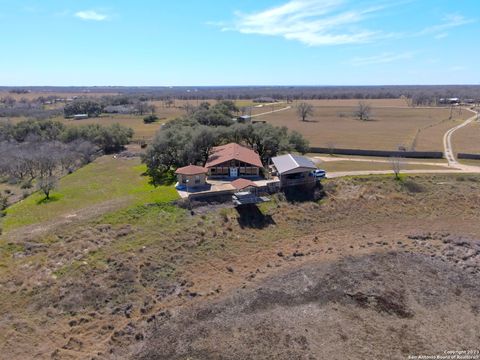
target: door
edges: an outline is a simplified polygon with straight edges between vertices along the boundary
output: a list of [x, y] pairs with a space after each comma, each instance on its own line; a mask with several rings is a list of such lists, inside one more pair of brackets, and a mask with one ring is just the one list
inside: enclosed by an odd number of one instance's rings
[[234, 167], [231, 167], [230, 170], [230, 177], [238, 177], [238, 168]]

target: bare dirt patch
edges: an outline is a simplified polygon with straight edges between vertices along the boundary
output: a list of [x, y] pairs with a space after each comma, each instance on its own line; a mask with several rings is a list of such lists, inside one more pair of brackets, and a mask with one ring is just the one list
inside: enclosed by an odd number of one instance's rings
[[[480, 277], [464, 274], [454, 263], [421, 255], [394, 252], [388, 253], [346, 258], [334, 263], [315, 262], [271, 278], [259, 284], [254, 290], [240, 291], [222, 301], [180, 313], [168, 319], [157, 321], [151, 328], [143, 347], [138, 352], [137, 359], [181, 359], [185, 358], [208, 359], [289, 359], [322, 358], [340, 359], [349, 358], [399, 358], [418, 353], [436, 354], [442, 349], [457, 348], [477, 348], [479, 322], [478, 303]], [[452, 331], [462, 334], [461, 338], [451, 337]]]

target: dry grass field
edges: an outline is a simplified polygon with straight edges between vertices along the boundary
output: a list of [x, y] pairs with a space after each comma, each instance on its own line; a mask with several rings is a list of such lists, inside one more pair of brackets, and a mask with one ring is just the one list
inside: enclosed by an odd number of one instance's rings
[[83, 96], [94, 97], [110, 96], [119, 95], [116, 93], [111, 93], [103, 92], [99, 93], [91, 92], [61, 92], [37, 91], [19, 94], [15, 93], [11, 93], [8, 91], [0, 91], [0, 98], [9, 96], [17, 100], [24, 98], [31, 100], [35, 99], [41, 96], [46, 97], [54, 96], [57, 98], [72, 98], [76, 96], [79, 97]]
[[[369, 170], [392, 170], [392, 166], [388, 159], [385, 159], [385, 162], [377, 162], [357, 161], [341, 160], [337, 161], [321, 162], [318, 166], [328, 172], [358, 171]], [[445, 166], [437, 165], [423, 165], [421, 163], [417, 164], [405, 164], [401, 166], [401, 170], [443, 170], [448, 171], [452, 169]]]
[[[409, 108], [406, 99], [373, 99], [363, 101], [372, 106], [372, 121], [359, 121], [352, 115], [360, 102], [354, 98], [345, 100], [308, 100], [314, 107], [315, 114], [305, 122], [301, 122], [298, 118], [295, 107], [298, 101], [291, 103], [281, 102], [273, 104], [257, 104], [247, 100], [236, 100], [237, 107], [251, 107], [251, 114], [255, 115], [281, 109], [291, 105], [291, 109], [257, 117], [256, 120], [264, 120], [275, 125], [284, 126], [298, 131], [307, 137], [312, 146], [327, 147], [389, 150], [395, 150], [401, 145], [409, 150], [426, 151], [443, 151], [442, 137], [446, 131], [471, 115], [469, 111], [457, 109], [453, 112], [453, 118], [449, 120], [450, 108]], [[107, 124], [119, 123], [130, 127], [135, 131], [134, 140], [150, 140], [163, 123], [185, 113], [184, 106], [188, 104], [196, 106], [204, 100], [198, 100], [175, 100], [173, 106], [167, 107], [164, 101], [151, 101], [156, 108], [157, 116], [162, 120], [153, 124], [143, 124], [143, 116], [129, 115], [105, 114], [98, 118], [74, 121], [61, 118], [56, 118], [69, 126], [94, 123]], [[477, 140], [480, 136], [480, 125], [476, 124], [460, 130], [453, 137], [455, 152], [480, 152], [480, 144]], [[11, 96], [18, 100], [23, 97], [31, 99], [41, 96], [55, 96], [62, 98], [77, 96], [86, 96], [97, 97], [116, 94], [110, 93], [78, 92], [80, 93], [34, 92], [23, 94], [14, 94], [1, 90], [0, 97]], [[213, 105], [218, 101], [210, 98], [208, 102]], [[24, 118], [11, 118], [16, 123]], [[63, 105], [56, 103], [55, 107]]]
[[458, 120], [466, 119], [472, 114], [468, 112], [454, 113], [454, 120], [449, 120], [450, 110], [445, 108], [411, 108], [404, 106], [394, 106], [394, 101], [390, 100], [390, 105], [380, 106], [378, 100], [372, 103], [371, 121], [361, 121], [352, 116], [359, 101], [347, 100], [343, 101], [337, 100], [328, 105], [329, 101], [313, 101], [315, 114], [304, 122], [300, 121], [294, 107], [288, 110], [262, 116], [257, 118], [279, 126], [284, 126], [301, 133], [310, 141], [311, 146], [366, 149], [395, 150], [401, 145], [408, 149], [438, 151], [443, 151], [442, 140], [443, 133], [449, 128], [455, 126]]
[[461, 152], [468, 153], [473, 153], [480, 154], [480, 122], [477, 121], [467, 126], [456, 131], [452, 137], [452, 141], [453, 149], [455, 153]]
[[349, 99], [333, 99], [311, 100], [306, 101], [316, 107], [340, 107], [344, 106], [349, 107], [356, 107], [360, 100], [374, 107], [408, 107], [407, 99], [402, 99], [371, 99], [367, 100]]

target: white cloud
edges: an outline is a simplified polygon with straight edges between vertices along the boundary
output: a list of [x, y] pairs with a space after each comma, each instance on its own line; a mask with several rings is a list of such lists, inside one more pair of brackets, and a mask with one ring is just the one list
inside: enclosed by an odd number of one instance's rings
[[402, 60], [408, 60], [413, 58], [413, 54], [410, 52], [401, 53], [397, 54], [393, 53], [384, 53], [377, 55], [366, 57], [359, 57], [353, 58], [350, 62], [351, 65], [358, 66], [362, 66], [376, 64], [381, 64], [394, 62]]
[[438, 36], [443, 34], [448, 35], [445, 31], [454, 28], [465, 25], [475, 22], [475, 20], [466, 18], [464, 16], [457, 14], [449, 14], [443, 17], [443, 22], [440, 24], [428, 27], [419, 32], [418, 35], [422, 35], [435, 34]]
[[385, 16], [384, 11], [387, 7], [405, 5], [410, 0], [398, 0], [380, 5], [374, 5], [363, 2], [362, 5], [355, 5], [353, 1], [345, 0], [291, 0], [281, 5], [253, 13], [235, 12], [235, 18], [229, 25], [222, 22], [208, 24], [221, 27], [223, 31], [237, 31], [244, 34], [253, 34], [282, 37], [288, 40], [294, 40], [310, 46], [314, 46], [369, 43], [387, 39], [399, 39], [430, 35], [438, 39], [448, 36], [447, 30], [468, 24], [475, 21], [458, 14], [450, 14], [444, 17], [440, 24], [430, 26], [418, 31], [389, 32], [384, 29], [369, 29], [367, 20], [373, 17]]
[[282, 5], [258, 12], [247, 14], [240, 12], [235, 13], [236, 18], [232, 26], [223, 27], [223, 31], [233, 30], [246, 34], [256, 34], [282, 37], [286, 39], [299, 41], [310, 46], [365, 43], [381, 38], [389, 37], [390, 35], [381, 32], [361, 28], [359, 24], [384, 8], [383, 6], [371, 6], [360, 9], [345, 9], [345, 0], [292, 0]]
[[75, 16], [83, 20], [99, 21], [103, 21], [108, 19], [108, 15], [100, 13], [96, 11], [92, 10], [86, 10], [82, 11], [75, 12]]
[[436, 35], [433, 37], [436, 39], [442, 39], [448, 37], [448, 33], [440, 33]]

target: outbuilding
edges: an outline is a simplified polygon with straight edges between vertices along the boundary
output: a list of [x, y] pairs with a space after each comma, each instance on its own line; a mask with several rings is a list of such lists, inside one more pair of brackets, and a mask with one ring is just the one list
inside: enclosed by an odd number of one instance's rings
[[185, 187], [188, 192], [188, 188], [192, 188], [204, 186], [206, 185], [206, 175], [209, 170], [201, 166], [193, 165], [189, 165], [184, 167], [179, 168], [174, 172], [177, 176], [178, 183], [177, 187]]
[[87, 114], [75, 114], [73, 117], [74, 120], [78, 120], [87, 119], [89, 118], [89, 115]]
[[307, 185], [309, 184], [314, 185], [316, 180], [312, 173], [317, 168], [311, 160], [305, 157], [297, 155], [287, 154], [272, 158], [272, 175], [278, 176], [281, 187], [300, 185]]

